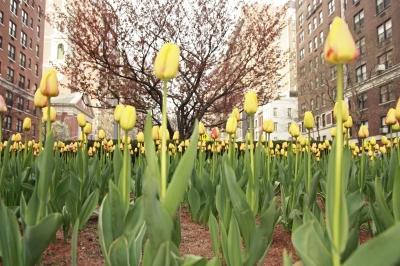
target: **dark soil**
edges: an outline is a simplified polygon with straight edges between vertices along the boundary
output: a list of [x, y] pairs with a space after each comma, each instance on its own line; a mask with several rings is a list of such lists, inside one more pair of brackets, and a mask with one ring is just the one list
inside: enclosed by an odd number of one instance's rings
[[[182, 235], [180, 249], [181, 254], [189, 254], [198, 255], [209, 259], [213, 257], [210, 235], [206, 226], [197, 224], [192, 221], [187, 208], [183, 207], [181, 210], [181, 229]], [[91, 219], [88, 223], [85, 229], [79, 233], [78, 250], [78, 265], [87, 266], [104, 265], [104, 261], [102, 256], [97, 233], [97, 219]], [[274, 231], [272, 244], [269, 249], [263, 265], [268, 266], [275, 266], [282, 265], [282, 256], [285, 249], [292, 257], [292, 261], [295, 262], [299, 260], [291, 241], [291, 233], [283, 229], [283, 225], [277, 225]], [[71, 261], [70, 239], [66, 242], [64, 242], [62, 231], [57, 232], [55, 242], [48, 247], [43, 256], [43, 265], [71, 265]], [[363, 243], [370, 239], [369, 232], [363, 228], [360, 232], [360, 241]]]

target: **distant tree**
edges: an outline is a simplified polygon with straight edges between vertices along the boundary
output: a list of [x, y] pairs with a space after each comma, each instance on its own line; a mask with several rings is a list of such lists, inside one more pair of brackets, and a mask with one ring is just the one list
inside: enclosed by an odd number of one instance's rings
[[245, 90], [251, 89], [257, 91], [262, 103], [271, 98], [278, 76], [277, 72], [281, 63], [276, 41], [283, 26], [282, 16], [284, 9], [278, 9], [269, 5], [245, 5], [242, 1], [214, 0], [180, 0], [172, 1], [150, 0], [137, 1], [125, 0], [89, 0], [87, 1], [69, 1], [64, 8], [56, 8], [56, 13], [49, 15], [49, 21], [65, 34], [71, 49], [66, 55], [66, 65], [61, 71], [71, 79], [70, 87], [100, 101], [105, 108], [109, 108], [117, 102], [121, 102], [134, 105], [142, 115], [149, 109], [153, 111], [155, 122], [159, 123], [162, 100], [161, 82], [153, 76], [152, 65], [156, 54], [163, 43], [171, 41], [179, 44], [181, 51], [181, 59], [179, 75], [170, 85], [169, 96], [170, 116], [168, 122], [168, 129], [176, 128], [186, 138], [191, 132], [195, 119], [205, 119], [212, 126], [221, 113], [225, 113], [240, 101]]
[[63, 141], [71, 139], [70, 138], [68, 125], [63, 122], [59, 121], [57, 121], [52, 124], [52, 129], [54, 136], [55, 140], [59, 141]]

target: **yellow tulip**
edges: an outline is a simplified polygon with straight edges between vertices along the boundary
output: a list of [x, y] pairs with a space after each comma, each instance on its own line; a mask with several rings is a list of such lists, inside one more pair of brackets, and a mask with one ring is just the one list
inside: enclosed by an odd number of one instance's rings
[[310, 130], [311, 129], [314, 127], [314, 118], [312, 112], [308, 111], [306, 111], [304, 115], [304, 124], [305, 128]]
[[333, 112], [334, 116], [335, 120], [336, 119], [339, 106], [340, 106], [341, 109], [342, 119], [343, 122], [346, 122], [349, 117], [349, 111], [347, 105], [344, 100], [341, 100], [337, 102], [336, 101]]
[[389, 142], [388, 138], [386, 136], [382, 136], [381, 141], [383, 145], [387, 145]]
[[226, 125], [226, 132], [229, 134], [235, 134], [237, 129], [237, 122], [236, 118], [232, 115], [228, 118]]
[[124, 107], [124, 105], [123, 104], [119, 104], [115, 107], [114, 114], [114, 120], [117, 122], [121, 121], [120, 120], [121, 114]]
[[179, 65], [180, 49], [176, 44], [170, 43], [165, 43], [161, 48], [156, 57], [154, 64], [154, 72], [156, 77], [164, 81], [169, 80], [176, 77], [178, 71]]
[[0, 95], [0, 114], [3, 113], [7, 112], [7, 106], [4, 99], [2, 95]]
[[34, 103], [35, 107], [42, 108], [47, 106], [48, 104], [48, 98], [42, 94], [40, 90], [39, 89], [35, 92], [34, 97]]
[[140, 132], [136, 135], [136, 139], [138, 143], [143, 143], [144, 141], [144, 133], [142, 132]]
[[397, 123], [396, 114], [396, 109], [392, 108], [390, 108], [387, 113], [387, 115], [385, 121], [386, 125], [391, 126], [396, 124]]
[[376, 139], [374, 137], [371, 137], [370, 141], [369, 139], [369, 143], [373, 146], [377, 145], [376, 144]]
[[50, 68], [50, 69], [44, 71], [40, 84], [39, 89], [40, 90], [42, 95], [49, 97], [53, 97], [58, 96], [59, 92], [58, 87], [57, 72], [54, 68]]
[[179, 141], [180, 136], [179, 135], [179, 131], [175, 131], [173, 135], [173, 140], [177, 141], [178, 139]]
[[348, 128], [352, 128], [353, 124], [353, 121], [351, 116], [350, 115], [344, 124], [343, 124], [345, 128], [350, 129]]
[[25, 131], [29, 131], [31, 128], [31, 119], [29, 117], [25, 117], [23, 121], [23, 130]]
[[[42, 110], [42, 114], [43, 114], [42, 118], [42, 122], [47, 122], [48, 120], [48, 107], [43, 107]], [[54, 107], [50, 107], [50, 121], [53, 122], [56, 120], [56, 109]]]
[[160, 133], [159, 128], [159, 126], [153, 126], [152, 129], [152, 136], [153, 140], [160, 140], [160, 136], [161, 137], [159, 133]]
[[335, 137], [336, 135], [336, 128], [332, 127], [334, 128], [330, 128], [329, 132], [330, 130], [330, 133], [331, 137]]
[[396, 106], [395, 110], [396, 109], [395, 115], [397, 120], [400, 121], [400, 97], [397, 102]]
[[380, 147], [379, 149], [382, 154], [386, 154], [387, 151], [385, 146]]
[[86, 123], [83, 130], [86, 135], [89, 135], [92, 131], [92, 124], [90, 123]]
[[361, 138], [365, 138], [369, 137], [369, 131], [367, 126], [365, 125], [361, 125], [359, 130], [358, 132], [358, 136]]
[[267, 133], [272, 133], [274, 130], [274, 122], [271, 120], [265, 120], [263, 123], [263, 131]]
[[106, 135], [106, 132], [102, 129], [100, 129], [98, 133], [98, 138], [101, 140], [105, 139]]
[[254, 91], [250, 91], [245, 94], [244, 105], [244, 110], [247, 114], [251, 115], [256, 113], [258, 108], [258, 102], [257, 95]]
[[238, 108], [236, 106], [234, 109], [233, 107], [232, 113], [231, 115], [236, 118], [237, 121], [241, 120], [240, 119], [240, 113]]
[[350, 62], [354, 60], [358, 57], [359, 53], [353, 38], [346, 22], [342, 19], [336, 16], [333, 21], [325, 43], [324, 50], [324, 55], [326, 61], [332, 64], [345, 64]]
[[128, 105], [127, 105], [122, 109], [120, 119], [120, 124], [121, 128], [127, 131], [132, 130], [136, 123], [136, 111], [135, 107]]
[[400, 125], [398, 121], [396, 124], [392, 126], [392, 130], [395, 132], [396, 132], [400, 131]]
[[201, 122], [200, 121], [198, 126], [199, 130], [199, 135], [204, 135], [205, 133], [205, 127], [203, 123]]
[[294, 122], [292, 122], [289, 127], [289, 133], [293, 138], [297, 138], [300, 134], [300, 130], [298, 125]]
[[77, 116], [77, 120], [78, 124], [80, 127], [84, 127], [86, 124], [86, 119], [84, 115], [85, 114], [79, 113]]

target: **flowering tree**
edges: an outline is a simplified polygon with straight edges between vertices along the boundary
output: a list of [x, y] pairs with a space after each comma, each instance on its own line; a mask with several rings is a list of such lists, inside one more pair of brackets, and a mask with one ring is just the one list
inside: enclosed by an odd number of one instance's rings
[[183, 0], [171, 1], [149, 0], [139, 1], [117, 0], [100, 0], [96, 1], [69, 1], [66, 7], [56, 9], [55, 14], [49, 14], [50, 22], [65, 34], [71, 48], [67, 54], [65, 67], [61, 71], [69, 77], [71, 89], [80, 91], [102, 102], [103, 107], [110, 108], [117, 102], [129, 103], [135, 106], [140, 114], [150, 109], [154, 112], [157, 124], [162, 102], [161, 82], [154, 76], [152, 67], [155, 55], [163, 43], [171, 41], [177, 43], [181, 49], [181, 60], [178, 78], [172, 83], [169, 91], [170, 111], [168, 129], [177, 128], [183, 136], [187, 137], [191, 130], [195, 119], [203, 119], [210, 125], [218, 122], [219, 114], [228, 112], [240, 101], [245, 90], [251, 89], [257, 91], [261, 102], [266, 102], [272, 95], [275, 87], [274, 83], [278, 78], [277, 70], [280, 64], [280, 56], [275, 42], [283, 25], [281, 18], [284, 10], [278, 10], [268, 5], [245, 5], [238, 0], [235, 6], [229, 0]]

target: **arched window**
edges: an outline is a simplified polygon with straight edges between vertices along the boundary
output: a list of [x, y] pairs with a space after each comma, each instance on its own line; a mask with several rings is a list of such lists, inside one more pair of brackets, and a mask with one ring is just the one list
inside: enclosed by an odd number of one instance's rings
[[64, 57], [64, 46], [61, 42], [59, 45], [58, 43], [57, 50], [57, 59], [63, 59]]

